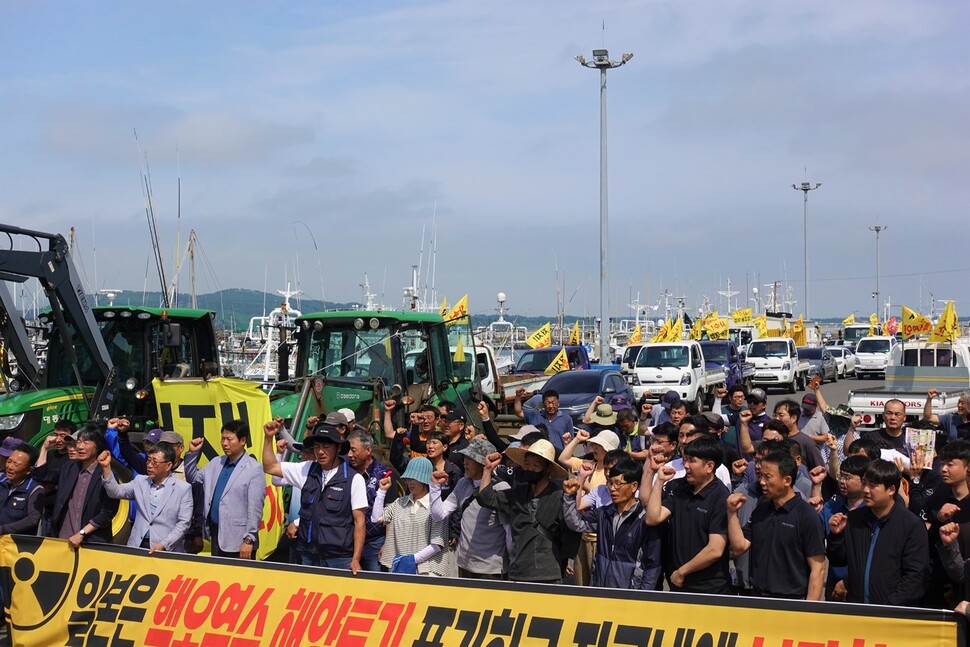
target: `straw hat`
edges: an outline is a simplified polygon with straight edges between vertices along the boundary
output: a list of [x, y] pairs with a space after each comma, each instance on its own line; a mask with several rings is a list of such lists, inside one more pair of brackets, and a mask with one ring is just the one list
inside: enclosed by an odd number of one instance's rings
[[550, 474], [550, 478], [564, 479], [569, 477], [567, 470], [556, 462], [556, 451], [554, 446], [547, 440], [541, 439], [534, 443], [527, 450], [520, 447], [509, 447], [505, 452], [506, 456], [518, 465], [524, 468], [524, 459], [526, 454], [533, 454], [548, 461], [551, 466]]

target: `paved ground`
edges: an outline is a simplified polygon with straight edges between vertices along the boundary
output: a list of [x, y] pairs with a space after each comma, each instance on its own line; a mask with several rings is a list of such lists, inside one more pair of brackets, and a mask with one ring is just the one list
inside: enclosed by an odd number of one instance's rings
[[[876, 388], [880, 388], [884, 385], [884, 381], [880, 379], [868, 379], [860, 380], [852, 377], [834, 382], [828, 382], [823, 385], [821, 391], [829, 407], [847, 403], [849, 391]], [[784, 389], [768, 389], [768, 404], [767, 411], [770, 413], [777, 402], [790, 398], [799, 402], [806, 391], [799, 391], [795, 394], [788, 394]]]

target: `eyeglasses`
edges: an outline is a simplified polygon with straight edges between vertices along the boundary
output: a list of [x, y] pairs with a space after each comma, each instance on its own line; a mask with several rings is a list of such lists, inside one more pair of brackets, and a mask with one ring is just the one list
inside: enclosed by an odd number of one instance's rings
[[609, 481], [607, 484], [608, 489], [614, 490], [626, 485], [631, 485], [636, 484], [631, 482], [617, 481]]
[[855, 478], [859, 478], [861, 481], [861, 477], [852, 474], [840, 473], [839, 478], [838, 476], [838, 481], [843, 482], [847, 482]]
[[172, 462], [173, 461], [164, 460], [158, 461], [160, 460], [152, 459], [151, 458], [145, 461], [147, 465], [157, 466]]

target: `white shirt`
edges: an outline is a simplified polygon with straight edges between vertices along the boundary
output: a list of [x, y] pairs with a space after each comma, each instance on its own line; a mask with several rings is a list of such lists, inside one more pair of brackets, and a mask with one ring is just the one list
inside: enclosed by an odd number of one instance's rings
[[[731, 478], [730, 473], [725, 465], [721, 464], [715, 471], [715, 476], [727, 487], [729, 491], [732, 491]], [[675, 469], [675, 474], [674, 479], [685, 477], [686, 472], [683, 463], [683, 459], [678, 457], [666, 464], [666, 465]]]
[[[307, 479], [309, 470], [314, 461], [304, 461], [299, 463], [287, 462], [279, 463], [281, 468], [283, 485], [288, 485], [302, 489]], [[362, 475], [348, 465], [347, 468], [348, 472], [354, 474], [351, 478], [351, 508], [355, 510], [369, 508], [366, 490], [366, 484]], [[337, 470], [341, 468], [339, 464], [334, 469], [322, 471], [321, 477], [322, 485], [325, 486], [328, 481], [336, 475]]]

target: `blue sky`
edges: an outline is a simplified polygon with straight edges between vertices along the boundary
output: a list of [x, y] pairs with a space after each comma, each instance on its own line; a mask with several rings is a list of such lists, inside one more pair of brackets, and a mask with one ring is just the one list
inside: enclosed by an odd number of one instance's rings
[[707, 296], [721, 308], [727, 279], [742, 290], [786, 279], [803, 310], [802, 195], [790, 186], [806, 178], [824, 185], [809, 195], [810, 314], [821, 317], [874, 310], [875, 238], [869, 225], [888, 225], [881, 239], [883, 296], [928, 311], [930, 296], [956, 299], [958, 312], [970, 314], [970, 261], [966, 256], [970, 178], [970, 5], [964, 2], [531, 2], [0, 2], [0, 222], [65, 233], [73, 225], [90, 288], [157, 289], [158, 279], [148, 267], [149, 240], [140, 175], [145, 155], [150, 165], [156, 215], [171, 277], [176, 255], [177, 178], [181, 175], [181, 245], [194, 228], [202, 249], [196, 268], [199, 292], [231, 287], [275, 290], [294, 280], [312, 298], [359, 301], [365, 272], [382, 302], [395, 307], [437, 214], [436, 292], [452, 301], [469, 292], [471, 312], [486, 312], [503, 290], [514, 313], [555, 313], [557, 270], [572, 315], [597, 314], [599, 294], [599, 76], [572, 59], [604, 44], [617, 59], [624, 50], [636, 54], [628, 65], [609, 73], [610, 286], [613, 315], [626, 315], [631, 293], [653, 303], [664, 289], [685, 296], [693, 309]]

